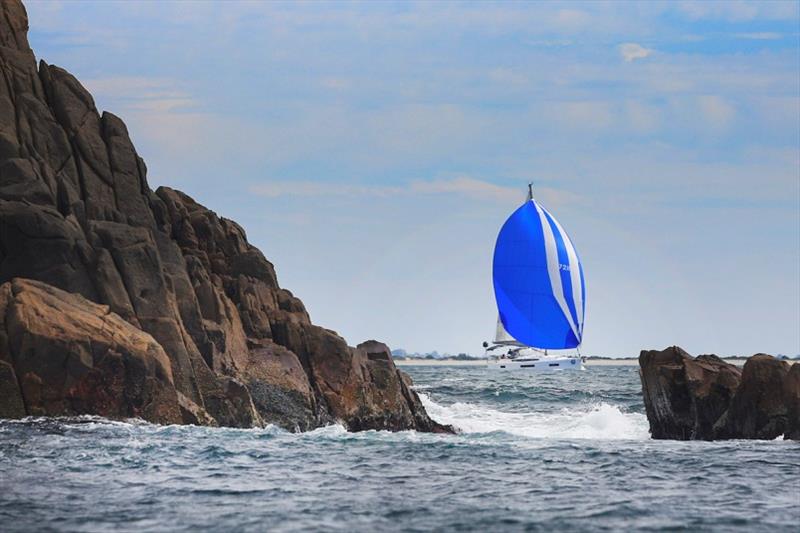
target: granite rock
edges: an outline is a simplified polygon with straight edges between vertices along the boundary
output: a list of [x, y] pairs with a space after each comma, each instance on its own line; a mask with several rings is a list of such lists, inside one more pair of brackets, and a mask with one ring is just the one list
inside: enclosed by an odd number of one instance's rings
[[[25, 284], [24, 279], [40, 281], [37, 290], [73, 295], [102, 306], [103, 316], [121, 320], [159, 345], [168, 365], [174, 410], [162, 415], [142, 415], [151, 420], [245, 427], [274, 423], [292, 430], [304, 430], [339, 421], [352, 430], [371, 429], [440, 431], [444, 429], [430, 420], [409, 384], [390, 359], [371, 359], [368, 351], [351, 347], [336, 333], [313, 324], [301, 300], [279, 285], [274, 266], [247, 240], [244, 228], [204, 207], [182, 192], [164, 187], [152, 192], [147, 182], [147, 167], [137, 152], [120, 117], [98, 110], [90, 93], [67, 70], [36, 60], [27, 42], [28, 21], [23, 4], [17, 0], [1, 0], [0, 5], [0, 64], [6, 83], [0, 83], [0, 283]], [[142, 409], [134, 405], [101, 406], [87, 396], [93, 390], [100, 394], [101, 385], [82, 389], [83, 406], [62, 399], [56, 382], [68, 376], [46, 376], [49, 381], [17, 362], [8, 341], [0, 338], [0, 375], [9, 395], [0, 405], [0, 416], [18, 416], [21, 412], [16, 390], [22, 391], [24, 414], [57, 413], [78, 410], [111, 416], [127, 416]], [[28, 403], [26, 393], [41, 390], [54, 394], [51, 404]], [[79, 344], [62, 346], [66, 357], [89, 364]], [[106, 367], [95, 361], [90, 366], [94, 377]], [[107, 367], [112, 376], [123, 370]]]
[[749, 358], [742, 369], [724, 361], [715, 355], [702, 355], [694, 358], [678, 347], [674, 346], [661, 351], [641, 351], [639, 361], [644, 401], [652, 437], [656, 439], [699, 440], [738, 439], [772, 439], [783, 436], [788, 439], [800, 439], [800, 365], [792, 365], [765, 354], [758, 354]]

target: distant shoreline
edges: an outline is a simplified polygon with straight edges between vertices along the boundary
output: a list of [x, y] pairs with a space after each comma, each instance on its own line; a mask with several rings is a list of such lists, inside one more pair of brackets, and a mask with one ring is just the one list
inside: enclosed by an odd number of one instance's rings
[[[404, 360], [395, 360], [396, 366], [486, 366], [486, 360], [440, 360], [418, 359], [406, 359]], [[638, 358], [636, 359], [590, 359], [585, 362], [585, 366], [638, 366]], [[730, 358], [723, 361], [740, 366], [744, 365], [746, 358]], [[796, 360], [786, 360], [792, 364], [800, 362]]]

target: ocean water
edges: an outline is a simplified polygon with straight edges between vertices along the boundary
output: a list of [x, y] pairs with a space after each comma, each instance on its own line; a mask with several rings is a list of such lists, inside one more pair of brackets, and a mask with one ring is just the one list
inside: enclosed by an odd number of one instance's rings
[[651, 531], [660, 530], [745, 531], [797, 531], [800, 520], [800, 443], [782, 441], [674, 442], [649, 440], [636, 367], [591, 367], [588, 371], [547, 374], [493, 374], [480, 367], [407, 367], [432, 417], [462, 429], [457, 436], [378, 432], [348, 433], [337, 425], [298, 435], [275, 428], [245, 430], [151, 425], [137, 421], [113, 422], [93, 417], [59, 420], [0, 421], [0, 531], [55, 530], [86, 531], [208, 530], [223, 531], [419, 531], [435, 529], [445, 531]]

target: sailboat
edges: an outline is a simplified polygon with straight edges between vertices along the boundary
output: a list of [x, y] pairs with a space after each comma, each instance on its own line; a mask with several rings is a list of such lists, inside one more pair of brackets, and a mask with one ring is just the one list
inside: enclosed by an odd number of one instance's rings
[[550, 371], [584, 369], [584, 361], [579, 351], [582, 340], [585, 305], [585, 287], [582, 266], [574, 246], [559, 222], [533, 198], [532, 184], [528, 184], [528, 195], [525, 203], [510, 215], [499, 232], [494, 250], [493, 267], [493, 282], [498, 315], [495, 338], [491, 346], [487, 341], [483, 343], [488, 355], [494, 355], [488, 361], [489, 368], [500, 370]]

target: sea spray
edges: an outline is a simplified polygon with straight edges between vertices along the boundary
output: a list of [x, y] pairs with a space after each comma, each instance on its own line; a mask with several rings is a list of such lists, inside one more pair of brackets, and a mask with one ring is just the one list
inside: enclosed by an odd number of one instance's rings
[[589, 404], [548, 411], [506, 412], [474, 404], [458, 402], [445, 406], [433, 401], [428, 394], [420, 393], [420, 397], [430, 416], [438, 422], [452, 425], [465, 433], [481, 433], [504, 432], [521, 437], [563, 439], [622, 439], [641, 440], [649, 438], [648, 423], [645, 415], [638, 413], [625, 413], [617, 406], [606, 403]]

